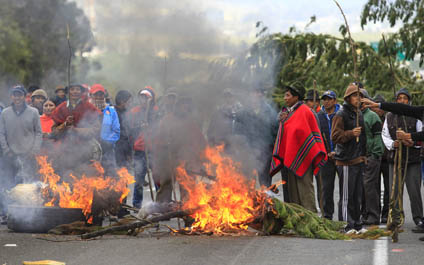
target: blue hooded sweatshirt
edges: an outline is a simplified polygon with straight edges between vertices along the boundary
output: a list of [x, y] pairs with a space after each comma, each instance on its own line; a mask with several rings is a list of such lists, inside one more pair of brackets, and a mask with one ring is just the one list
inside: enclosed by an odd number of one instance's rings
[[103, 118], [101, 132], [101, 138], [102, 140], [110, 143], [114, 143], [119, 140], [120, 136], [120, 125], [118, 115], [114, 107], [109, 105], [106, 105], [105, 109], [103, 111]]

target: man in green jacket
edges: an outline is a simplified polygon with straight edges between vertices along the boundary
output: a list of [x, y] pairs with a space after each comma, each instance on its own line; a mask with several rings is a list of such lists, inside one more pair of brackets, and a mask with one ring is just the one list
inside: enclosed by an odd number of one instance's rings
[[[363, 185], [364, 188], [362, 206], [361, 210], [363, 223], [366, 225], [380, 225], [380, 208], [379, 203], [380, 199], [379, 184], [381, 159], [384, 152], [384, 145], [381, 137], [382, 125], [381, 120], [377, 114], [368, 108], [361, 106], [361, 109], [363, 114], [365, 126], [365, 133], [367, 141], [367, 164], [364, 172]], [[370, 98], [366, 90], [362, 88], [361, 90], [361, 98]]]

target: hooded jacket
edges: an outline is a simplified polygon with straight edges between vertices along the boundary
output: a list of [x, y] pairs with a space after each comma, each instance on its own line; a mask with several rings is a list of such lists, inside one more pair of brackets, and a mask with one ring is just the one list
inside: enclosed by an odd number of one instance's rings
[[120, 136], [120, 124], [119, 120], [118, 115], [114, 107], [107, 104], [104, 110], [103, 111], [103, 116], [101, 130], [101, 140], [111, 143], [114, 143], [119, 140]]

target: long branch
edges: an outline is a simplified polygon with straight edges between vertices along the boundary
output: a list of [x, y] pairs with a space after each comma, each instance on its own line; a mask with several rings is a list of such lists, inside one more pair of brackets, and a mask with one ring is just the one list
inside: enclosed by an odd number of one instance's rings
[[142, 220], [127, 224], [118, 226], [114, 226], [110, 227], [97, 231], [81, 235], [82, 240], [83, 239], [88, 239], [96, 237], [115, 232], [120, 231], [126, 231], [131, 230], [145, 226], [149, 225], [149, 224], [167, 220], [173, 218], [182, 217], [190, 215], [195, 211], [193, 210], [186, 210], [184, 211], [178, 211], [170, 212]]

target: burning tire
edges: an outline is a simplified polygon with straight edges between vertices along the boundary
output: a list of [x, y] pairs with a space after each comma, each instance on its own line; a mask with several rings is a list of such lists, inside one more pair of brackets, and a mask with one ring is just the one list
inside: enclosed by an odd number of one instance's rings
[[48, 207], [38, 206], [28, 206], [8, 205], [8, 228], [16, 232], [41, 233], [45, 233], [58, 225], [67, 224], [77, 221], [84, 221], [85, 219], [81, 209], [71, 208]]

